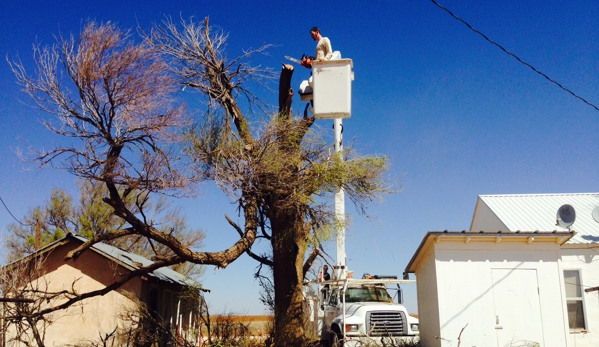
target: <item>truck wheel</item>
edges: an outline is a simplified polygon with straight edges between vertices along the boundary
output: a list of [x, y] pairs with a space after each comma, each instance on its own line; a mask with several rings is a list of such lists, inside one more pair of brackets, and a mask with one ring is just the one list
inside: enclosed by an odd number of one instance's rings
[[333, 331], [330, 335], [330, 337], [331, 347], [343, 347], [343, 343], [342, 339], [337, 332]]

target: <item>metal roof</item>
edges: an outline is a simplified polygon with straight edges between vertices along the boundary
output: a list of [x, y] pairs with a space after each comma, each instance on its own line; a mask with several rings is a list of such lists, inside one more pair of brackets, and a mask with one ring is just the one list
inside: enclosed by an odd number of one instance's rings
[[587, 243], [599, 243], [599, 223], [592, 218], [592, 210], [599, 205], [599, 193], [569, 193], [567, 194], [538, 194], [516, 195], [480, 195], [477, 205], [483, 202], [507, 227], [511, 231], [567, 231], [568, 229], [556, 225], [556, 215], [560, 205], [569, 204], [575, 209], [576, 219], [570, 229], [577, 233], [566, 244]]
[[[152, 264], [154, 262], [144, 257], [104, 243], [99, 242], [92, 245], [89, 249], [131, 270], [135, 270]], [[167, 267], [161, 267], [146, 275], [170, 283], [189, 286], [200, 286], [197, 282], [191, 278], [183, 275]], [[23, 257], [6, 265], [8, 267], [21, 262], [26, 261], [38, 255], [49, 252], [58, 247], [67, 244], [72, 238], [84, 244], [89, 239], [68, 232], [62, 239], [53, 242], [41, 248], [33, 253]], [[208, 291], [202, 288], [199, 290]]]
[[[116, 262], [129, 269], [134, 270], [153, 264], [154, 262], [144, 257], [104, 243], [99, 242], [94, 244], [89, 249], [111, 260]], [[149, 276], [164, 281], [180, 285], [195, 286], [199, 285], [196, 281], [189, 277], [183, 275], [167, 267], [163, 267], [146, 274]], [[62, 239], [53, 242], [41, 248], [35, 252], [10, 263], [6, 266], [11, 266], [22, 261], [26, 261], [32, 257], [51, 251], [57, 247], [64, 245], [74, 239], [82, 243], [88, 242], [88, 239], [68, 232]]]
[[[108, 258], [115, 260], [132, 269], [138, 269], [152, 264], [154, 262], [144, 257], [104, 243], [96, 243], [90, 248]], [[167, 267], [163, 267], [147, 274], [149, 276], [168, 282], [183, 285], [198, 285], [195, 281]], [[70, 236], [84, 243], [88, 241], [86, 238], [76, 235], [70, 235]]]

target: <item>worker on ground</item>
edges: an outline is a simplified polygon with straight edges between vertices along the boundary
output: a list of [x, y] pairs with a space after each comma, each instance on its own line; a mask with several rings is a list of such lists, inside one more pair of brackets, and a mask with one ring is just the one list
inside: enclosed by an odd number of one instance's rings
[[302, 58], [301, 65], [307, 68], [312, 68], [311, 64], [312, 60], [322, 61], [331, 59], [333, 53], [332, 46], [330, 41], [327, 37], [323, 37], [318, 27], [314, 27], [310, 30], [310, 34], [313, 40], [317, 41], [316, 52], [315, 57], [306, 56]]

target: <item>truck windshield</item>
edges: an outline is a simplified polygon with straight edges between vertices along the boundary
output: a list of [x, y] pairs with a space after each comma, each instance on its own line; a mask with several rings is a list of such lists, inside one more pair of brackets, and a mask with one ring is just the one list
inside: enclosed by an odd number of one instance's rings
[[386, 289], [377, 287], [360, 287], [356, 288], [348, 288], [345, 294], [345, 302], [349, 303], [354, 302], [388, 302], [393, 303], [393, 300], [390, 296]]

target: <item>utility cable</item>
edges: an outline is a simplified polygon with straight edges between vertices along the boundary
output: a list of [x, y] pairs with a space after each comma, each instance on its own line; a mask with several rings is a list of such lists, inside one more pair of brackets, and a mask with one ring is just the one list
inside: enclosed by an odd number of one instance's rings
[[479, 35], [492, 44], [499, 48], [507, 54], [511, 56], [521, 63], [528, 67], [538, 74], [542, 76], [552, 83], [556, 85], [560, 88], [593, 108], [599, 112], [599, 108], [573, 92], [548, 76], [520, 58], [489, 38], [485, 35], [473, 27], [468, 23], [434, 0], [431, 0], [431, 2], [440, 8], [448, 13], [453, 17], [464, 24], [470, 29]]
[[20, 224], [20, 225], [25, 226], [31, 226], [35, 224], [33, 223], [29, 224], [25, 224], [18, 220], [11, 212], [8, 208], [5, 203], [0, 196], [0, 201], [6, 210], [14, 220]]

